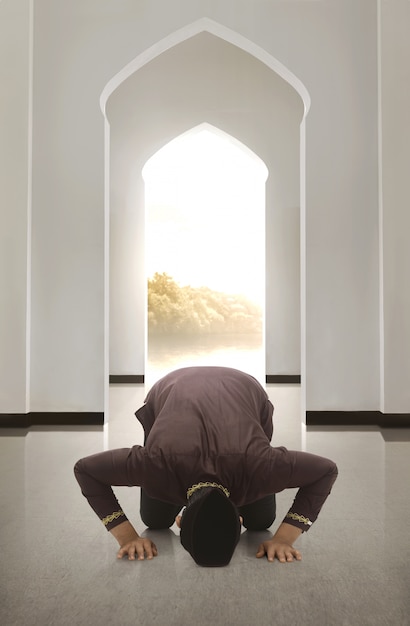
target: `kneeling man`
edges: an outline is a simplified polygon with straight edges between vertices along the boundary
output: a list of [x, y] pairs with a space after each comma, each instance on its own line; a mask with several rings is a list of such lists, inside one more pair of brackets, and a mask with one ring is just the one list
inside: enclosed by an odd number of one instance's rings
[[276, 513], [275, 494], [287, 488], [299, 488], [292, 506], [272, 538], [262, 543], [257, 549], [256, 556], [286, 562], [301, 559], [300, 552], [292, 546], [300, 534], [308, 530], [316, 519], [337, 477], [337, 466], [328, 459], [307, 453], [271, 446], [273, 407], [264, 389], [252, 376], [232, 368], [203, 366], [182, 368], [166, 375], [153, 386], [136, 415], [144, 428], [145, 436], [144, 445], [102, 452], [82, 459], [76, 463], [74, 470], [83, 494], [105, 526], [121, 545], [117, 557], [142, 560], [158, 556], [157, 548], [151, 540], [140, 537], [126, 516], [112, 490], [112, 486], [141, 486], [140, 514], [143, 522], [151, 529], [169, 528], [175, 521], [180, 528], [181, 543], [199, 566], [223, 566], [229, 563], [240, 537], [241, 523], [250, 531], [267, 529], [274, 523]]

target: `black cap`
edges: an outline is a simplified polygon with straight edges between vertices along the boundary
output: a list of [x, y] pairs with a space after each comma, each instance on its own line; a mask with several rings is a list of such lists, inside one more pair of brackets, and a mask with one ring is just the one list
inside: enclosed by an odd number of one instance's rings
[[218, 487], [208, 490], [193, 502], [189, 503], [182, 518], [180, 539], [183, 546], [191, 555], [198, 565], [208, 567], [219, 567], [228, 565], [240, 537], [241, 527], [238, 510], [234, 505]]

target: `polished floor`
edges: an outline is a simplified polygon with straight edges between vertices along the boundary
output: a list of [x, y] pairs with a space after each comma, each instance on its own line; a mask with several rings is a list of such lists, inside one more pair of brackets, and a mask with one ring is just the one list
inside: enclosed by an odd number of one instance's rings
[[[255, 559], [257, 544], [270, 533], [244, 533], [229, 567], [218, 569], [198, 568], [180, 545], [176, 526], [169, 531], [146, 532], [156, 542], [160, 555], [151, 562], [117, 561], [115, 540], [105, 531], [81, 494], [71, 471], [76, 459], [107, 448], [125, 447], [142, 442], [142, 430], [132, 414], [142, 403], [146, 389], [142, 386], [112, 386], [110, 392], [110, 421], [106, 427], [46, 429], [38, 426], [27, 431], [0, 430], [1, 529], [0, 534], [0, 625], [5, 626], [151, 626], [220, 625], [247, 626], [271, 625], [283, 626], [410, 626], [410, 431], [369, 428], [342, 430], [305, 428], [300, 421], [300, 389], [296, 386], [267, 386], [267, 390], [275, 406], [275, 431], [273, 444], [305, 450], [332, 458], [339, 465], [339, 477], [317, 523], [296, 542], [303, 555], [303, 561], [285, 564]], [[115, 493], [139, 532], [145, 531], [138, 515], [138, 488], [118, 488]], [[285, 491], [278, 495], [278, 522], [290, 505], [294, 491]]]

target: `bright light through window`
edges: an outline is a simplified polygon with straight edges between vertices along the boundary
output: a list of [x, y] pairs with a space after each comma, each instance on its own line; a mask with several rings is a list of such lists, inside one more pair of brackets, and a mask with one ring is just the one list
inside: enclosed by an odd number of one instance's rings
[[[146, 219], [146, 271], [151, 291], [147, 371], [153, 368], [163, 372], [190, 364], [209, 364], [235, 366], [263, 379], [263, 320], [265, 280], [265, 184], [268, 173], [266, 166], [255, 154], [231, 137], [204, 123], [170, 142], [149, 159], [144, 168]], [[168, 353], [169, 363], [160, 363]], [[241, 354], [244, 360], [243, 365], [238, 359]]]

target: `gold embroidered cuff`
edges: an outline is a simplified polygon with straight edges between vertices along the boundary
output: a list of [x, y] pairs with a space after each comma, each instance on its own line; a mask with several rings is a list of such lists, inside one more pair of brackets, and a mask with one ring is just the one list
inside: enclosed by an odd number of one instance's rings
[[313, 522], [308, 519], [308, 518], [293, 512], [288, 512], [286, 516], [286, 518], [290, 518], [296, 521], [298, 521], [308, 526], [311, 526]]
[[114, 512], [111, 514], [102, 519], [102, 523], [106, 526], [115, 520], [122, 516], [125, 516], [125, 513], [121, 510], [117, 510], [119, 511]]

